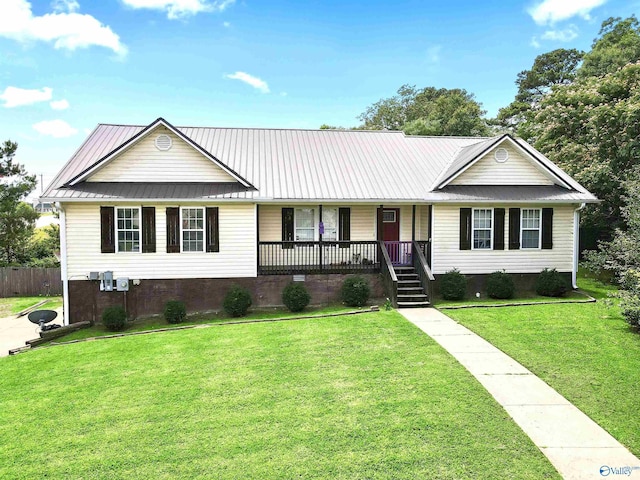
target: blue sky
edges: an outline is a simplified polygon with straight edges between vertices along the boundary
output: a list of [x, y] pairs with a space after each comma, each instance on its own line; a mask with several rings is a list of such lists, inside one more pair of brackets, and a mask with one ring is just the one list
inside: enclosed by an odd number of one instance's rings
[[10, 139], [19, 143], [17, 159], [31, 171], [50, 179], [98, 123], [148, 124], [160, 115], [175, 125], [317, 128], [323, 123], [350, 127], [358, 124], [357, 116], [376, 100], [393, 95], [401, 84], [468, 89], [492, 116], [514, 98], [516, 73], [531, 66], [536, 55], [559, 47], [588, 49], [603, 20], [611, 16], [627, 17], [638, 9], [640, 2], [618, 0], [442, 1], [345, 1], [159, 0], [0, 0], [0, 140]]

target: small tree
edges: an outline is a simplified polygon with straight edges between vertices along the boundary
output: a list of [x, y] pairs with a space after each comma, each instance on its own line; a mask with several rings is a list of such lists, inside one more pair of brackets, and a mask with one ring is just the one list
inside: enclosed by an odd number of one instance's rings
[[28, 175], [24, 167], [14, 161], [17, 144], [7, 140], [0, 148], [0, 264], [9, 264], [20, 263], [25, 260], [25, 255], [38, 215], [32, 207], [22, 201], [36, 187], [36, 178], [32, 175]]

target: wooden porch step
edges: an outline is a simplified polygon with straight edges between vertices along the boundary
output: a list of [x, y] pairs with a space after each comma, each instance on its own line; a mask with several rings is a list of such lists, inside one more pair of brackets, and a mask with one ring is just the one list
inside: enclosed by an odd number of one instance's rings
[[418, 280], [419, 276], [415, 273], [397, 273], [396, 275], [399, 281], [400, 280]]
[[393, 267], [396, 272], [396, 273], [409, 272], [414, 272], [415, 270], [413, 266], [395, 266]]
[[428, 302], [428, 298], [427, 295], [423, 294], [417, 294], [415, 295], [398, 295], [397, 299], [398, 303], [405, 302]]
[[398, 289], [398, 294], [403, 293], [407, 293], [414, 292], [423, 293], [424, 291], [423, 287], [419, 285], [417, 286], [400, 286], [399, 284]]
[[400, 280], [399, 278], [398, 283], [398, 288], [406, 288], [417, 287], [421, 287], [420, 281], [416, 279], [417, 280]]

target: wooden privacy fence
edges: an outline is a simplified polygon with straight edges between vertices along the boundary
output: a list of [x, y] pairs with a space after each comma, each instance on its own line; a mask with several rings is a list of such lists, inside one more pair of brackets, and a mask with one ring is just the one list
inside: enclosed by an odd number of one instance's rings
[[61, 272], [60, 268], [40, 268], [18, 267], [2, 267], [0, 270], [0, 298], [6, 297], [27, 296], [54, 295], [62, 295], [62, 287]]

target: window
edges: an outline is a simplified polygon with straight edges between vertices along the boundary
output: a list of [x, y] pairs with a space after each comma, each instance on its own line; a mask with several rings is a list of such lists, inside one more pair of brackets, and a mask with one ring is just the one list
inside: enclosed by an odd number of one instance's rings
[[315, 209], [311, 208], [297, 208], [295, 211], [295, 241], [314, 241], [315, 237]]
[[117, 252], [140, 252], [140, 242], [141, 234], [140, 207], [133, 207], [131, 208], [117, 208], [117, 220], [116, 224], [117, 244]]
[[383, 223], [396, 223], [396, 211], [394, 210], [383, 210]]
[[322, 214], [324, 227], [323, 240], [328, 241], [338, 241], [338, 208], [323, 208]]
[[182, 236], [181, 234], [182, 248], [182, 252], [204, 252], [204, 208], [197, 207], [199, 208], [181, 208], [181, 224]]
[[521, 249], [536, 249], [540, 248], [541, 234], [541, 209], [521, 209]]
[[473, 237], [473, 249], [492, 249], [492, 239], [493, 209], [474, 209], [473, 212], [472, 227]]

